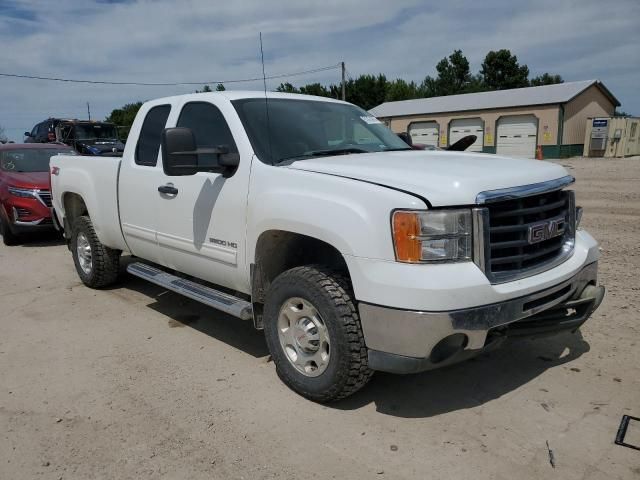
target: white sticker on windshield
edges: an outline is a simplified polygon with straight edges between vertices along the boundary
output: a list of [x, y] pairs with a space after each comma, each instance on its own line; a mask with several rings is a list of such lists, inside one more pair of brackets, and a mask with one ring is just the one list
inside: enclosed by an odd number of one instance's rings
[[376, 117], [370, 116], [361, 116], [360, 118], [365, 122], [368, 124], [379, 124], [383, 122], [379, 121]]

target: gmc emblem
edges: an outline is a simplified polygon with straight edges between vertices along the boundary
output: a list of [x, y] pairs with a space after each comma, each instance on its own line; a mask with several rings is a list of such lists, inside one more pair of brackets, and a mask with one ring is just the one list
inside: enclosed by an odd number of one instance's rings
[[563, 217], [558, 217], [534, 224], [529, 226], [527, 239], [529, 244], [535, 244], [555, 237], [564, 234], [565, 228], [565, 218]]

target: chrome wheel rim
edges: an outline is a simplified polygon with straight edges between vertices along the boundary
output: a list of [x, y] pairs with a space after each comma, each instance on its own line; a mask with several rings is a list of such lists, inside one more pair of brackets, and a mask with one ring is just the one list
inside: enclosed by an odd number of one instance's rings
[[316, 308], [309, 302], [301, 298], [293, 297], [284, 302], [280, 310], [278, 321], [278, 330], [279, 340], [286, 357], [292, 366], [299, 372], [308, 377], [315, 377], [321, 375], [326, 369], [329, 363], [330, 355], [330, 342], [327, 327]]
[[91, 246], [85, 234], [80, 232], [77, 237], [77, 248], [76, 246], [78, 260], [81, 270], [87, 275], [91, 274], [92, 268], [92, 255]]

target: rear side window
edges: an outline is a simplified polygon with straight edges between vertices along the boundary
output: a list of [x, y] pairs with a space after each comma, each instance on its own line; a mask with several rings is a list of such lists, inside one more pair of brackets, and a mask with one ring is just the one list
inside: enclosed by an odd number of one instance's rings
[[[197, 148], [213, 148], [224, 145], [228, 148], [230, 153], [237, 153], [237, 148], [229, 127], [223, 115], [217, 107], [210, 103], [204, 102], [192, 102], [186, 104], [181, 111], [177, 124], [178, 127], [185, 127], [191, 129], [194, 134]], [[199, 163], [201, 166], [212, 167], [218, 166], [218, 156], [215, 154], [199, 154]]]
[[142, 126], [135, 153], [135, 163], [139, 165], [150, 166], [155, 166], [157, 162], [162, 133], [165, 127], [167, 119], [169, 115], [171, 107], [170, 105], [160, 105], [150, 109], [145, 118]]

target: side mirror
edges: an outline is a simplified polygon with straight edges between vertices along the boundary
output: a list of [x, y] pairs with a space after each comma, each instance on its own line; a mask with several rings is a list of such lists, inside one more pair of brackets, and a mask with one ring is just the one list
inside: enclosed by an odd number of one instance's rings
[[[211, 148], [197, 148], [194, 134], [191, 129], [182, 127], [168, 128], [163, 131], [161, 145], [164, 171], [169, 176], [192, 175], [199, 171], [207, 171], [212, 172], [224, 170], [229, 173], [239, 165], [240, 161], [239, 152], [229, 152], [228, 145], [221, 145]], [[212, 160], [211, 155], [216, 155]]]
[[24, 132], [24, 136], [27, 137], [31, 137], [31, 133], [29, 132]]
[[236, 152], [232, 153], [228, 152], [228, 147], [225, 146], [220, 146], [219, 149], [222, 150], [222, 147], [226, 147], [226, 153], [220, 153], [218, 159], [218, 164], [223, 167], [231, 169], [238, 167], [240, 162], [240, 155]]
[[191, 129], [181, 127], [165, 129], [162, 134], [161, 145], [163, 164], [163, 168], [166, 174], [170, 176], [185, 175], [191, 175], [197, 172], [198, 168], [198, 154], [196, 151], [196, 144], [194, 135]]
[[[229, 145], [219, 145], [212, 148], [200, 148], [196, 150], [198, 154], [210, 154], [216, 155], [216, 164], [220, 167], [230, 170], [234, 169], [239, 165], [240, 159], [239, 153], [235, 152], [229, 152]], [[206, 164], [201, 167], [206, 168]]]

